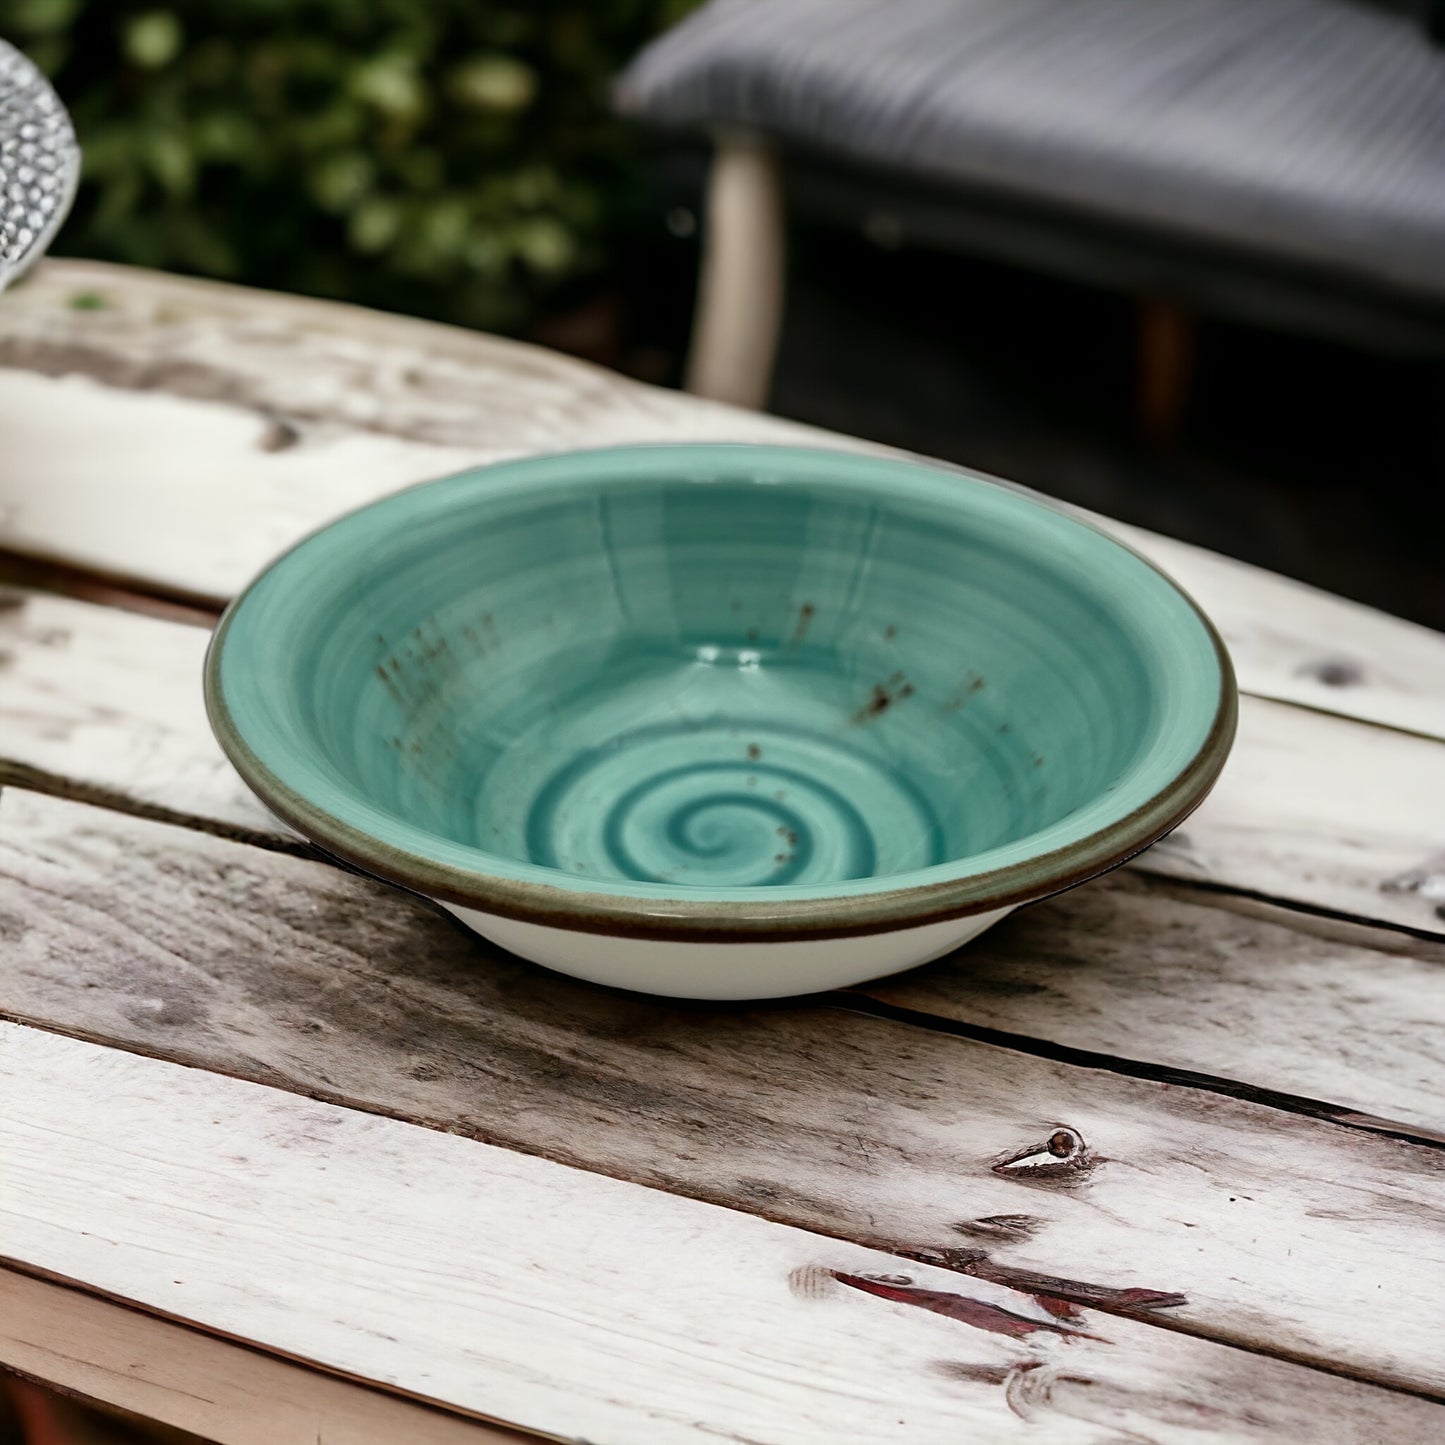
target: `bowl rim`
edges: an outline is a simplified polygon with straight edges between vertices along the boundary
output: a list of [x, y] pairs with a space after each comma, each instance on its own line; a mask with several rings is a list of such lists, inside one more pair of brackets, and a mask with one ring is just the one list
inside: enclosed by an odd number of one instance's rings
[[[644, 940], [725, 943], [791, 942], [894, 932], [1014, 907], [1059, 893], [1121, 865], [1172, 830], [1196, 809], [1216, 783], [1235, 739], [1238, 709], [1237, 683], [1228, 650], [1213, 623], [1189, 593], [1151, 559], [1075, 512], [1025, 488], [949, 463], [824, 447], [728, 442], [659, 442], [526, 454], [415, 483], [359, 505], [313, 529], [268, 562], [226, 608], [208, 644], [204, 665], [205, 704], [213, 733], [245, 783], [271, 812], [328, 856], [424, 898], [527, 923], [567, 931]], [[230, 627], [254, 590], [287, 558], [339, 523], [407, 492], [521, 462], [616, 457], [621, 453], [669, 451], [809, 455], [825, 460], [846, 458], [944, 472], [1011, 495], [1101, 538], [1158, 576], [1184, 601], [1212, 645], [1221, 683], [1212, 722], [1194, 755], [1129, 813], [1059, 847], [983, 872], [855, 894], [840, 893], [806, 899], [777, 897], [764, 885], [748, 900], [642, 896], [509, 877], [428, 858], [351, 824], [289, 787], [265, 764], [245, 739], [223, 694], [221, 664]]]

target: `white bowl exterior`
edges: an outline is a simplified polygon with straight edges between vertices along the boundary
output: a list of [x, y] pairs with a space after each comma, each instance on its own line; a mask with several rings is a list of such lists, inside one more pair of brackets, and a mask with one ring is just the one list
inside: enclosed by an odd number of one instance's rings
[[718, 943], [646, 940], [576, 931], [514, 920], [443, 902], [443, 906], [469, 927], [513, 953], [561, 973], [592, 982], [653, 995], [719, 1001], [753, 1000], [793, 996], [852, 985], [930, 962], [972, 939], [1013, 910], [1007, 908], [885, 933], [795, 941]]

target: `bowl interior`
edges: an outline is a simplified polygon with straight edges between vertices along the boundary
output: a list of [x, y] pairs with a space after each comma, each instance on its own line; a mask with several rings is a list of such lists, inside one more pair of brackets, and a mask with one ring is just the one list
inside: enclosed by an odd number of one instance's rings
[[237, 735], [278, 784], [367, 830], [525, 876], [696, 889], [823, 889], [955, 866], [1066, 832], [1070, 818], [1126, 812], [1197, 753], [1218, 710], [1222, 681], [1212, 638], [1187, 600], [1149, 566], [1093, 531], [999, 488], [962, 476], [878, 460], [757, 448], [637, 448], [509, 464], [403, 492], [316, 534], [264, 574], [230, 616], [217, 679]]

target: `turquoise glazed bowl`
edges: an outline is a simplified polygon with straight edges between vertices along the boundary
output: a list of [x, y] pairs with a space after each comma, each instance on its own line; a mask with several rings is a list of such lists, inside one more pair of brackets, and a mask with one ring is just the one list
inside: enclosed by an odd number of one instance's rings
[[1232, 743], [1237, 699], [1227, 653], [1200, 610], [1155, 567], [1092, 528], [986, 479], [897, 460], [775, 447], [692, 445], [624, 448], [517, 460], [408, 489], [347, 516], [287, 551], [230, 607], [207, 660], [207, 704], [219, 740], [247, 782], [275, 813], [334, 855], [437, 900], [477, 930], [526, 957], [587, 979], [681, 997], [738, 998], [786, 995], [853, 983], [942, 955], [1013, 908], [1113, 868], [1179, 823], [1209, 791]]

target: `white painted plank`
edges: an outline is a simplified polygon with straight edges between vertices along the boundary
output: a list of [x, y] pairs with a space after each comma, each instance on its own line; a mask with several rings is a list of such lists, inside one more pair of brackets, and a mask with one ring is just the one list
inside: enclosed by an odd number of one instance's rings
[[931, 1015], [1173, 1070], [1190, 1071], [1313, 1099], [1414, 1126], [1445, 1141], [1445, 939], [1427, 941], [1153, 878], [1127, 870], [1018, 913], [947, 960], [863, 987], [868, 996]]
[[1046, 1441], [1098, 1441], [1103, 1430], [1168, 1441], [1420, 1438], [1441, 1429], [1441, 1407], [1087, 1310], [1061, 1320], [1025, 1293], [459, 1138], [7, 1024], [0, 1027], [0, 1151], [19, 1167], [0, 1204], [0, 1254], [212, 1329], [460, 1407], [592, 1442], [751, 1440], [802, 1442], [1011, 1439], [1022, 1415]]
[[[333, 423], [471, 452], [545, 450], [625, 439], [678, 439], [692, 433], [715, 438], [817, 440], [834, 434], [638, 382], [550, 350], [473, 331], [353, 306], [90, 262], [53, 261], [38, 270], [24, 292], [7, 293], [7, 323], [0, 337], [0, 366], [53, 376], [87, 375], [116, 388], [219, 401], [299, 424]], [[102, 298], [104, 307], [76, 309], [71, 303], [76, 294]]]
[[[1445, 745], [1267, 701], [1245, 698], [1235, 751], [1215, 792], [1179, 832], [1138, 859], [1135, 866], [1167, 875], [1263, 892], [1277, 897], [1444, 933], [1437, 910], [1445, 894]], [[199, 681], [207, 635], [195, 628], [14, 588], [0, 623], [0, 767], [7, 763], [71, 781], [82, 794], [113, 797], [224, 825], [292, 836], [257, 805], [221, 756], [204, 718]]]
[[1238, 740], [1216, 788], [1189, 820], [1138, 860], [1138, 866], [1171, 876], [1228, 885], [1272, 896], [1445, 934], [1445, 747], [1432, 738], [1415, 737], [1263, 699], [1242, 699]]
[[1262, 696], [1441, 738], [1445, 736], [1445, 634], [1254, 566], [1114, 520], [1092, 517], [1094, 521], [1147, 556], [1177, 580], [1212, 617], [1227, 642], [1243, 689]]
[[22, 589], [0, 589], [0, 766], [48, 776], [83, 796], [112, 797], [123, 805], [159, 809], [276, 837], [284, 831], [248, 790], [215, 743], [206, 718], [200, 674], [210, 633], [199, 628]]
[[317, 1445], [318, 1440], [348, 1445], [525, 1445], [538, 1437], [424, 1406], [253, 1350], [66, 1286], [0, 1269], [0, 1364], [63, 1393], [113, 1407], [220, 1445]]
[[[441, 474], [461, 463], [532, 451], [648, 440], [711, 439], [769, 440], [886, 450], [864, 442], [647, 386], [547, 351], [452, 328], [338, 305], [81, 262], [48, 262], [26, 290], [7, 297], [6, 331], [0, 338], [0, 411], [26, 468], [0, 484], [0, 536], [8, 544], [213, 598], [230, 593], [285, 541], [399, 483]], [[1439, 736], [1445, 733], [1445, 638], [1431, 631], [1183, 543], [1094, 517], [1175, 575], [1219, 623], [1247, 690]], [[121, 482], [165, 514], [164, 495], [172, 496], [175, 515], [162, 533], [116, 512]], [[153, 395], [129, 423], [110, 392], [117, 390], [227, 403], [221, 408], [166, 407]], [[181, 548], [165, 545], [187, 515], [203, 525]], [[73, 525], [74, 509], [111, 516], [111, 529]], [[253, 451], [298, 436], [302, 457]], [[99, 452], [108, 458], [104, 476], [73, 471]], [[103, 309], [75, 309], [76, 295], [104, 298]], [[44, 388], [40, 379], [77, 377], [66, 389]], [[253, 504], [236, 519], [237, 487]], [[206, 537], [207, 518], [233, 535]], [[48, 504], [30, 495], [36, 489], [56, 494]]]
[[0, 391], [0, 426], [8, 456], [0, 475], [0, 543], [12, 549], [223, 604], [266, 560], [325, 520], [416, 480], [457, 470], [471, 462], [473, 454], [322, 424], [303, 446], [267, 451], [268, 421], [254, 412], [229, 405], [117, 390], [81, 377], [54, 380], [25, 373], [4, 373]]
[[[585, 987], [500, 954], [422, 905], [321, 864], [9, 789], [0, 798], [1, 1012], [38, 1024], [412, 1120], [873, 1245], [950, 1256], [998, 1283], [1052, 1276], [1054, 1287], [1087, 1300], [1141, 1288], [1185, 1296], [1163, 1313], [1174, 1326], [1395, 1382], [1445, 1391], [1437, 1340], [1445, 1310], [1434, 1283], [1445, 1267], [1445, 1152], [1210, 1091], [1073, 1064], [906, 1024], [818, 1005], [753, 1011], [691, 1009]], [[1136, 1007], [1149, 1019], [1148, 957], [1113, 996], [1090, 991], [1087, 954], [1076, 972], [1080, 1014]], [[1082, 1142], [1075, 1163], [1035, 1173], [998, 1167], [1001, 1160], [1039, 1155], [1060, 1126]], [[1199, 1031], [1250, 1023], [1214, 1013], [1207, 993], [1196, 999]], [[1439, 989], [1419, 1002], [1421, 1037], [1440, 1014]], [[1192, 927], [1164, 904], [1149, 929]], [[1178, 984], [1155, 1017], [1181, 1004]]]

